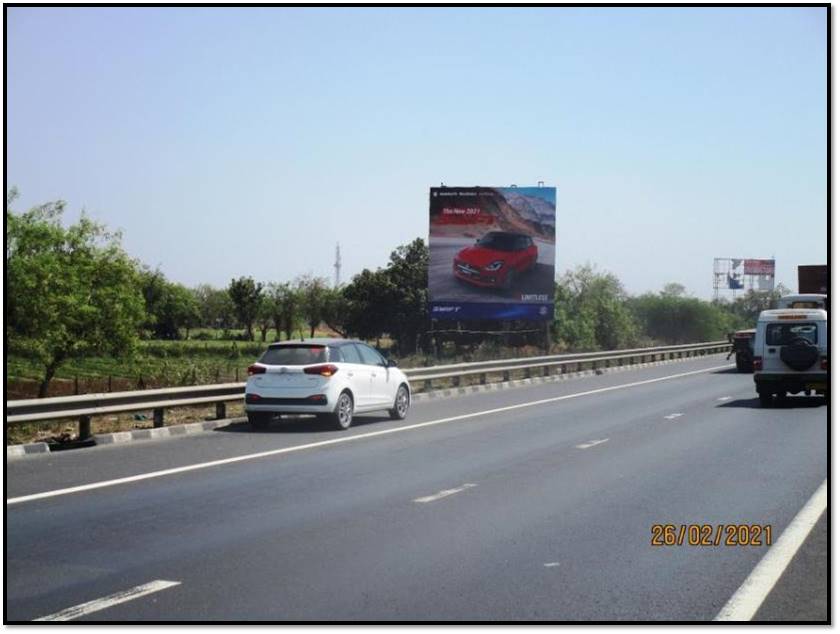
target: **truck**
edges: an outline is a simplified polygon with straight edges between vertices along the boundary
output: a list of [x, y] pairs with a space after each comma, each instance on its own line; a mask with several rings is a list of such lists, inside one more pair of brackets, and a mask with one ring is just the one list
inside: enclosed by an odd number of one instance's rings
[[827, 265], [798, 265], [798, 274], [799, 294], [805, 294], [811, 293], [828, 295], [828, 269]]

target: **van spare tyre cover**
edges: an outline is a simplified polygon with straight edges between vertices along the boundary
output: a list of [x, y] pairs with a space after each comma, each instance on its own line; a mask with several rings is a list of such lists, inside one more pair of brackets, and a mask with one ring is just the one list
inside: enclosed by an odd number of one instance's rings
[[788, 344], [781, 347], [780, 352], [780, 359], [793, 370], [802, 371], [806, 370], [815, 364], [819, 356], [819, 352], [817, 347], [804, 338], [796, 338]]

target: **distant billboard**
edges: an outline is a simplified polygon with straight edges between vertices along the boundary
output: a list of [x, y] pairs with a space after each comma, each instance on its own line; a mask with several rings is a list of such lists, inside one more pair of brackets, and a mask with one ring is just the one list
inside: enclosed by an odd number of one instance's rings
[[553, 320], [555, 261], [555, 231], [556, 189], [551, 187], [441, 187], [430, 189], [429, 282], [430, 309], [432, 319], [460, 319]]
[[745, 275], [765, 275], [774, 276], [775, 272], [775, 261], [771, 259], [744, 259], [743, 271]]
[[714, 286], [715, 296], [723, 289], [735, 291], [741, 290], [772, 291], [775, 284], [775, 259], [715, 258], [714, 263]]

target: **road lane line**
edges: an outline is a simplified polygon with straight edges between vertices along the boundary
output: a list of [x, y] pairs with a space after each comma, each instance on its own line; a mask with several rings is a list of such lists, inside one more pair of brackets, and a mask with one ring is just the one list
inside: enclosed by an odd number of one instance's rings
[[68, 621], [126, 602], [181, 584], [177, 581], [156, 580], [149, 583], [116, 593], [75, 606], [71, 607], [49, 615], [35, 619], [33, 621]]
[[721, 401], [725, 401], [730, 400], [733, 398], [730, 396], [722, 396], [724, 397], [720, 397], [716, 400]]
[[808, 536], [827, 506], [827, 480], [825, 480], [763, 557], [715, 618], [714, 621], [748, 621], [752, 619]]
[[680, 412], [676, 412], [665, 416], [663, 417], [668, 420], [673, 420], [683, 416], [684, 414]]
[[605, 439], [595, 440], [589, 441], [582, 444], [576, 445], [576, 448], [581, 449], [586, 449], [606, 442], [610, 439], [606, 438]]
[[467, 483], [458, 488], [443, 490], [435, 494], [429, 496], [417, 498], [413, 500], [416, 503], [430, 503], [477, 486], [475, 483]]
[[734, 363], [708, 368], [613, 386], [599, 388], [582, 392], [507, 406], [388, 429], [347, 436], [321, 441], [249, 454], [140, 474], [132, 476], [10, 498], [6, 500], [6, 506], [22, 503], [151, 479], [224, 465], [333, 445], [424, 428], [509, 411], [558, 402], [570, 399], [651, 384], [688, 376], [708, 373], [716, 370], [733, 367]]
[[558, 567], [560, 566], [560, 562], [549, 562], [542, 564], [547, 568], [554, 567]]

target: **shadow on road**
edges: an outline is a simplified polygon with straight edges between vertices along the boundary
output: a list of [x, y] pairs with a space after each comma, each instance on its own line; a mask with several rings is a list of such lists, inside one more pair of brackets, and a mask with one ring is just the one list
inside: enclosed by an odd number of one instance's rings
[[[800, 396], [789, 396], [783, 399], [774, 398], [773, 405], [766, 409], [798, 409], [820, 407], [826, 404], [824, 397]], [[732, 400], [721, 403], [716, 407], [725, 408], [746, 408], [765, 409], [760, 404], [758, 397], [753, 398]]]
[[[296, 434], [301, 433], [333, 432], [338, 430], [331, 422], [318, 419], [313, 416], [307, 416], [298, 418], [290, 418], [286, 417], [276, 418], [264, 429], [255, 429], [247, 422], [235, 423], [222, 427], [216, 428], [214, 432], [261, 434], [284, 433]], [[373, 415], [360, 415], [352, 420], [351, 430], [360, 427], [392, 420], [389, 416]]]
[[713, 374], [752, 374], [750, 373], [742, 373], [738, 371], [736, 367], [733, 367], [725, 369], [717, 370], [710, 372]]

